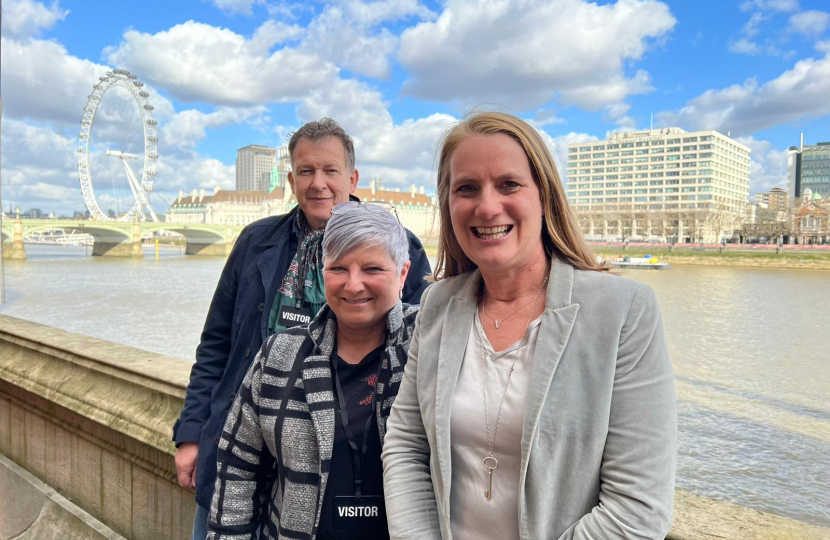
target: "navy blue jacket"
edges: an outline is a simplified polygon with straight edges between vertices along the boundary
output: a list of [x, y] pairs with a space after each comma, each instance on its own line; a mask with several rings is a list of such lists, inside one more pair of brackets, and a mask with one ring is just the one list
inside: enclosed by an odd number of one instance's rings
[[[297, 207], [288, 214], [261, 219], [247, 226], [240, 235], [224, 267], [211, 304], [196, 353], [196, 361], [193, 366], [182, 412], [173, 429], [173, 439], [177, 446], [186, 442], [199, 442], [196, 487], [196, 502], [203, 507], [209, 509], [216, 476], [217, 446], [228, 411], [247, 370], [267, 336], [268, 315], [276, 293], [296, 251], [298, 240], [293, 231]], [[411, 266], [403, 290], [403, 303], [419, 304], [421, 295], [427, 285], [424, 278], [430, 271], [429, 263], [420, 240], [407, 229]]]

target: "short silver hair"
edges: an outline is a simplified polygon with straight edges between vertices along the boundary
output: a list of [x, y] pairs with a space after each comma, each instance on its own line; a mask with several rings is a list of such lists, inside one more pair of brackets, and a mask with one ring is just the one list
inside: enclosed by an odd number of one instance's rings
[[336, 121], [328, 117], [324, 117], [318, 121], [307, 122], [291, 135], [288, 146], [290, 160], [293, 169], [293, 153], [300, 139], [305, 138], [315, 143], [329, 137], [334, 137], [340, 140], [343, 145], [345, 154], [345, 161], [349, 171], [354, 170], [356, 161], [353, 139], [346, 132]]
[[381, 207], [363, 204], [334, 213], [326, 224], [322, 245], [324, 265], [327, 260], [336, 260], [358, 247], [382, 247], [394, 263], [399, 273], [409, 258], [409, 242], [406, 231], [395, 215]]

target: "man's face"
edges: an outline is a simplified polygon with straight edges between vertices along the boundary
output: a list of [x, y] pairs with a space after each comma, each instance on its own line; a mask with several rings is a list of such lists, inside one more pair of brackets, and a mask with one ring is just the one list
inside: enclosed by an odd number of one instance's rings
[[335, 205], [349, 200], [349, 195], [355, 191], [358, 181], [358, 169], [349, 170], [346, 162], [345, 149], [339, 138], [328, 137], [315, 142], [307, 138], [300, 138], [292, 154], [293, 170], [288, 175], [288, 181], [309, 224], [315, 230], [322, 229], [330, 217], [331, 208]]

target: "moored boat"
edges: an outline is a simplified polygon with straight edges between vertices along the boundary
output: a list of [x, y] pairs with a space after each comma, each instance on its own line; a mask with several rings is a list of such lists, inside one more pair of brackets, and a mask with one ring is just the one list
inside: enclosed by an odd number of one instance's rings
[[625, 256], [607, 260], [607, 262], [613, 266], [621, 268], [646, 269], [656, 269], [661, 270], [670, 268], [670, 264], [660, 261], [655, 257], [647, 254], [642, 257], [635, 257]]

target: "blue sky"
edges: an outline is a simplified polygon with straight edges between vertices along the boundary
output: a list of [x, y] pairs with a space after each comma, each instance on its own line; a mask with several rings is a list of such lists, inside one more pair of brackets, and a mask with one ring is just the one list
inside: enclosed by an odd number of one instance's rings
[[507, 108], [534, 122], [553, 152], [561, 157], [569, 142], [603, 138], [611, 131], [649, 128], [673, 125], [689, 130], [717, 129], [752, 147], [751, 193], [786, 184], [786, 148], [797, 144], [802, 131], [807, 143], [830, 140], [830, 3], [826, 0], [614, 1], [554, 0], [421, 2], [417, 0], [339, 1], [290, 3], [265, 0], [200, 0], [127, 2], [7, 0], [3, 2], [2, 58], [3, 136], [2, 174], [4, 206], [36, 207], [59, 214], [84, 209], [76, 165], [79, 122], [90, 88], [110, 68], [128, 69], [147, 85], [159, 125], [159, 163], [152, 203], [160, 213], [179, 190], [233, 188], [236, 148], [250, 144], [279, 145], [303, 122], [326, 115], [338, 119], [355, 137], [362, 185], [379, 175], [387, 186], [434, 185], [434, 149], [442, 130], [468, 108], [480, 105]]

